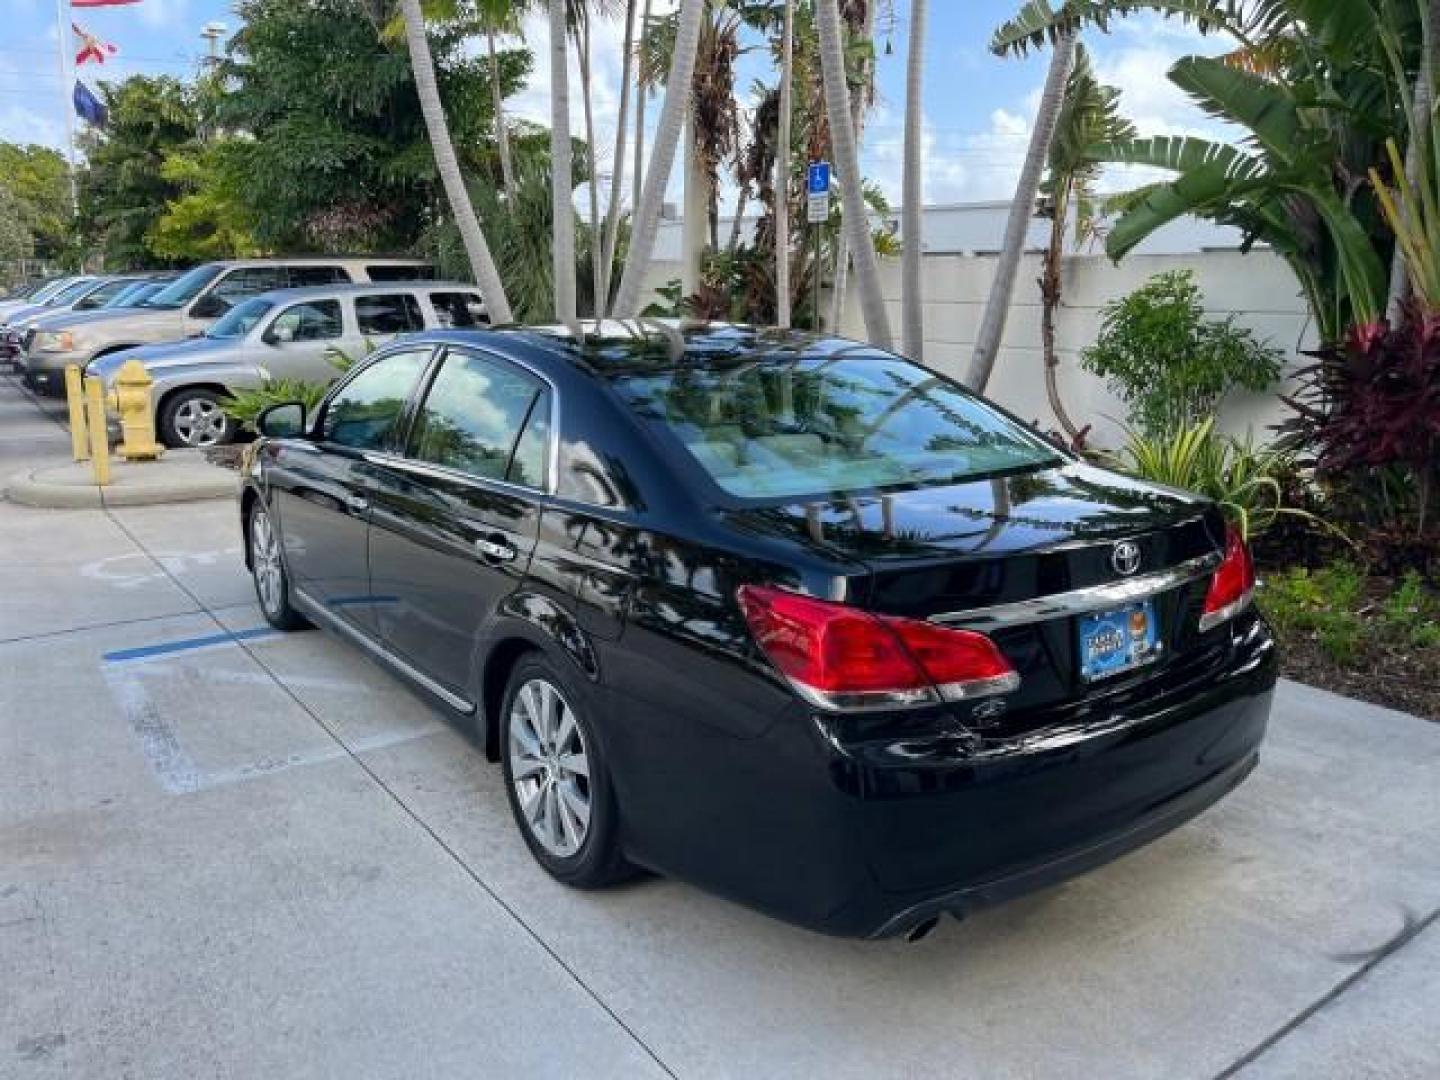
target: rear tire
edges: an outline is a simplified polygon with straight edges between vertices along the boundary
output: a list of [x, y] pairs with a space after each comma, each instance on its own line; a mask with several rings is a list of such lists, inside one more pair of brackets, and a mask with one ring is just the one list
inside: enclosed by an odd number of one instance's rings
[[224, 410], [225, 395], [212, 389], [195, 388], [179, 391], [164, 400], [157, 418], [158, 434], [165, 445], [172, 448], [206, 448], [228, 444], [235, 440], [237, 424]]
[[579, 690], [547, 660], [534, 653], [519, 660], [509, 678], [500, 715], [500, 749], [507, 796], [518, 827], [533, 856], [548, 873], [562, 883], [579, 888], [597, 888], [632, 877], [635, 872], [622, 854], [619, 839], [619, 819], [604, 752]]
[[246, 525], [249, 537], [252, 577], [262, 614], [274, 628], [287, 632], [302, 629], [310, 624], [291, 604], [289, 582], [281, 551], [279, 536], [265, 506], [257, 499], [252, 506]]

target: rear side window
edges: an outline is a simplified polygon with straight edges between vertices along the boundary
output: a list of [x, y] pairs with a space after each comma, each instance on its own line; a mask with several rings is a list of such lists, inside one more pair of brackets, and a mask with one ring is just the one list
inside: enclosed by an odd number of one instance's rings
[[296, 288], [321, 286], [350, 283], [350, 276], [343, 267], [336, 265], [324, 266], [293, 266], [286, 268], [290, 287]]
[[379, 264], [366, 267], [367, 277], [374, 282], [390, 282], [434, 280], [434, 267], [427, 265], [411, 265]]
[[450, 329], [463, 329], [486, 325], [488, 321], [482, 300], [478, 293], [461, 292], [436, 292], [430, 294], [430, 299], [435, 311], [441, 328]]
[[736, 367], [687, 366], [616, 378], [614, 386], [633, 409], [666, 437], [677, 442], [723, 490], [741, 499], [823, 497], [890, 487], [911, 487], [971, 480], [1014, 469], [1052, 464], [1057, 455], [1046, 443], [937, 374], [886, 353], [853, 353], [845, 355], [781, 356], [751, 359]]
[[484, 479], [501, 480], [541, 489], [545, 483], [545, 448], [548, 444], [548, 390], [541, 381], [502, 362], [463, 353], [452, 353], [441, 367], [418, 414], [411, 438], [410, 456]]
[[374, 335], [387, 335], [404, 333], [424, 328], [423, 316], [417, 298], [408, 294], [384, 294], [356, 297], [355, 302], [358, 328], [361, 334]]
[[406, 404], [430, 357], [429, 349], [394, 353], [370, 364], [345, 383], [327, 405], [321, 427], [324, 439], [338, 445], [364, 450], [383, 450], [388, 448], [404, 413]]
[[340, 303], [335, 300], [320, 300], [293, 305], [281, 313], [270, 327], [269, 333], [275, 340], [297, 342], [338, 339], [342, 333], [342, 317]]

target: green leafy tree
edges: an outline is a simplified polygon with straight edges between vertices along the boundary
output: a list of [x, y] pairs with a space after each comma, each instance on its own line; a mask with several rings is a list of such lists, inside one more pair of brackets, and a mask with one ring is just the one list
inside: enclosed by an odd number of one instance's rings
[[[244, 21], [217, 73], [229, 90], [215, 108], [214, 125], [242, 137], [223, 164], [252, 220], [257, 241], [269, 248], [288, 251], [313, 250], [335, 244], [369, 250], [412, 248], [440, 213], [442, 191], [405, 43], [384, 34], [394, 17], [393, 5], [337, 0], [242, 0], [237, 9]], [[438, 87], [460, 165], [473, 180], [500, 185], [488, 59], [470, 57], [467, 42], [474, 27], [462, 19], [427, 26]], [[532, 64], [526, 50], [506, 50], [496, 57], [504, 97], [521, 88]], [[358, 224], [351, 236], [335, 227], [347, 220]]]
[[19, 261], [32, 257], [34, 252], [33, 234], [25, 218], [24, 208], [19, 199], [6, 187], [0, 184], [0, 285], [10, 285], [18, 277], [17, 268], [12, 266]]
[[44, 260], [64, 260], [73, 252], [74, 235], [67, 163], [61, 154], [48, 147], [0, 143], [0, 187], [10, 195], [12, 210], [28, 238], [29, 255]]
[[1223, 396], [1236, 387], [1258, 392], [1269, 388], [1279, 376], [1281, 353], [1256, 339], [1251, 331], [1235, 326], [1233, 318], [1206, 320], [1201, 293], [1188, 270], [1159, 274], [1133, 293], [1101, 308], [1102, 330], [1094, 345], [1081, 352], [1082, 367], [1104, 378], [1129, 409], [1129, 422], [1147, 436], [1167, 437], [1184, 428], [1192, 428], [1213, 416]]
[[231, 173], [223, 165], [226, 155], [234, 151], [234, 143], [221, 142], [204, 146], [197, 144], [174, 149], [161, 167], [162, 177], [176, 185], [183, 192], [171, 201], [146, 234], [146, 245], [158, 258], [178, 262], [203, 262], [217, 259], [253, 256], [263, 253], [249, 226], [247, 211], [230, 182]]
[[88, 131], [82, 141], [88, 163], [80, 178], [80, 215], [82, 232], [103, 255], [107, 266], [121, 268], [147, 266], [155, 260], [146, 239], [172, 200], [184, 194], [183, 185], [165, 175], [164, 163], [176, 150], [193, 145], [199, 127], [193, 90], [174, 78], [135, 76], [117, 84], [100, 83], [101, 93], [110, 114], [105, 129]]

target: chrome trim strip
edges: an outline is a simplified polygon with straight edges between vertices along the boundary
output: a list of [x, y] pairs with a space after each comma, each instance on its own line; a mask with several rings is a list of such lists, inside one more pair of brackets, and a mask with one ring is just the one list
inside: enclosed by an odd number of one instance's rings
[[1022, 625], [1113, 608], [1150, 597], [1206, 576], [1220, 565], [1223, 556], [1216, 552], [1189, 560], [1173, 567], [1134, 578], [1016, 602], [935, 615], [929, 621], [944, 625], [956, 625], [983, 630]]
[[475, 714], [475, 704], [451, 692], [382, 646], [363, 631], [338, 618], [321, 604], [298, 587], [293, 587], [292, 594], [307, 614], [324, 622], [395, 668], [454, 709], [467, 715]]

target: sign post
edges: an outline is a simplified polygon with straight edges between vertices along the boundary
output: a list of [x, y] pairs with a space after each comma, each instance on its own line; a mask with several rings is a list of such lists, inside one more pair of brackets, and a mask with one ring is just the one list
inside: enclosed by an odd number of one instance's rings
[[814, 303], [813, 326], [817, 332], [821, 330], [820, 312], [822, 279], [821, 254], [821, 242], [824, 225], [828, 222], [830, 210], [831, 178], [831, 164], [822, 160], [809, 163], [807, 174], [807, 222], [811, 226], [814, 250]]

